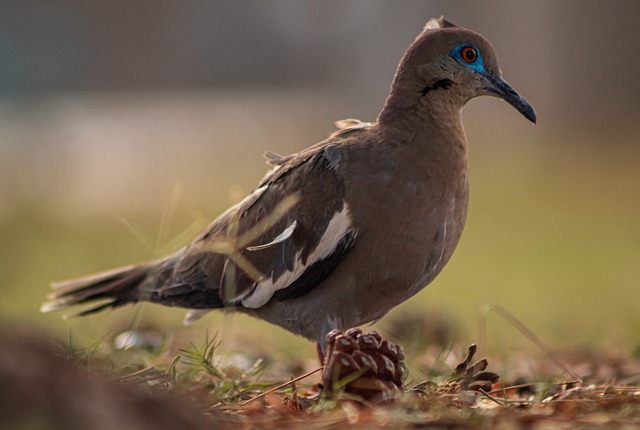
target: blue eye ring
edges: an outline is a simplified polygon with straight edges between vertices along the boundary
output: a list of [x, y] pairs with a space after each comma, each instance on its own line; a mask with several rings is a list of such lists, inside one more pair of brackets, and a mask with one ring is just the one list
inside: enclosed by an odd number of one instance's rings
[[475, 71], [484, 73], [485, 71], [483, 63], [483, 59], [481, 54], [478, 48], [470, 44], [464, 43], [455, 47], [451, 52], [451, 56], [459, 62], [465, 66], [470, 68]]

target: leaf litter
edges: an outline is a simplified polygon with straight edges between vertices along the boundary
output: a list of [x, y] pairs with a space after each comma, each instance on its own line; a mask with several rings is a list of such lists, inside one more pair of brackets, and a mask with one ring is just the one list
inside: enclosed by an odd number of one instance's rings
[[[640, 424], [640, 360], [636, 353], [608, 349], [554, 350], [546, 345], [542, 348], [474, 361], [478, 352], [476, 345], [466, 347], [440, 339], [425, 347], [408, 349], [407, 358], [401, 347], [374, 333], [355, 330], [331, 333], [323, 363], [299, 373], [300, 363], [273, 366], [266, 357], [251, 357], [241, 353], [222, 352], [216, 335], [181, 347], [179, 339], [173, 339], [160, 347], [149, 348], [130, 343], [119, 349], [105, 339], [85, 349], [56, 345], [35, 332], [8, 330], [0, 333], [4, 347], [0, 355], [1, 419], [16, 428], [27, 428], [35, 422], [54, 423], [49, 428], [88, 428], [98, 422], [130, 428], [241, 428], [360, 428], [393, 427], [475, 428], [479, 426], [494, 426], [502, 428], [552, 428], [599, 427], [634, 428]], [[543, 340], [536, 338], [531, 340], [538, 348]], [[71, 415], [76, 426], [68, 424]]]

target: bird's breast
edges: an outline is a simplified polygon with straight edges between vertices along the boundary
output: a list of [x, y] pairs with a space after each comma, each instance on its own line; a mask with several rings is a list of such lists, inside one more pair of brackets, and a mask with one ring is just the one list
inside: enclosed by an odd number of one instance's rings
[[[408, 159], [395, 158], [377, 161], [377, 169], [368, 169], [368, 177], [350, 189], [356, 204], [352, 205], [359, 232], [358, 252], [366, 270], [376, 275], [367, 279], [376, 279], [376, 284], [385, 287], [384, 293], [390, 301], [400, 303], [416, 293], [434, 279], [449, 260], [459, 241], [466, 219], [468, 200], [468, 187], [466, 159], [441, 162], [437, 160], [431, 162], [411, 163]], [[368, 288], [376, 289], [376, 285], [372, 284]]]

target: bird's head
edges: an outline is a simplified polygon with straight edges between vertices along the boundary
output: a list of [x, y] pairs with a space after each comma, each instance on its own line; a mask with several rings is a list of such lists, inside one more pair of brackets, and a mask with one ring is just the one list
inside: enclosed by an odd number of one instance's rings
[[425, 106], [434, 109], [440, 104], [459, 109], [472, 98], [484, 95], [494, 96], [502, 99], [514, 107], [526, 118], [535, 123], [536, 115], [533, 107], [522, 98], [512, 87], [503, 80], [495, 49], [483, 36], [467, 29], [456, 26], [442, 18], [429, 20], [424, 30], [416, 39], [402, 58], [392, 85], [391, 96], [403, 100], [406, 105]]

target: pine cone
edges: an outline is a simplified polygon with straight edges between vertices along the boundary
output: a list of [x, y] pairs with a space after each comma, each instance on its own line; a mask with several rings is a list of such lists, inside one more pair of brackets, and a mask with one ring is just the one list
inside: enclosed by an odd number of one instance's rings
[[359, 329], [351, 329], [343, 333], [335, 329], [327, 335], [327, 344], [324, 359], [323, 386], [324, 391], [330, 394], [341, 392], [353, 395], [370, 402], [383, 401], [393, 398], [403, 391], [402, 383], [405, 373], [402, 363], [404, 353], [401, 347], [381, 338], [377, 332], [370, 332], [365, 334]]
[[467, 391], [483, 391], [488, 392], [492, 390], [492, 385], [498, 382], [500, 378], [498, 374], [485, 371], [488, 366], [486, 357], [471, 365], [470, 363], [477, 351], [477, 346], [473, 343], [468, 349], [468, 354], [465, 360], [458, 365], [453, 373], [452, 377], [460, 382], [461, 389]]
[[416, 385], [412, 390], [427, 395], [444, 395], [459, 394], [465, 391], [482, 391], [487, 392], [491, 391], [493, 384], [495, 384], [500, 380], [500, 376], [495, 373], [485, 371], [488, 366], [486, 357], [473, 364], [470, 364], [477, 351], [477, 346], [473, 343], [468, 349], [468, 355], [456, 368], [449, 379], [438, 382], [426, 381]]

